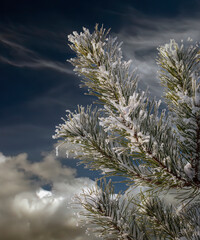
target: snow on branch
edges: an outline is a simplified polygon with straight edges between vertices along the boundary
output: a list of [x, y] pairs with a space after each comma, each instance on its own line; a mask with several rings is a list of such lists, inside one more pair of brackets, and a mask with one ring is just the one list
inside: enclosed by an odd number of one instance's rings
[[[138, 89], [138, 75], [132, 67], [131, 62], [123, 59], [121, 47], [122, 43], [118, 43], [116, 38], [109, 35], [109, 30], [96, 26], [93, 33], [84, 27], [81, 33], [74, 32], [69, 36], [70, 48], [76, 53], [76, 57], [69, 60], [77, 74], [82, 77], [82, 86], [87, 86], [89, 94], [96, 96], [102, 108], [94, 108], [90, 106], [86, 108], [81, 106], [73, 113], [69, 111], [64, 122], [57, 127], [55, 137], [61, 139], [61, 143], [68, 143], [67, 155], [73, 153], [75, 157], [92, 170], [100, 170], [107, 176], [122, 176], [129, 185], [150, 187], [152, 196], [141, 195], [141, 203], [134, 202], [134, 206], [130, 205], [131, 200], [121, 201], [121, 195], [115, 196], [111, 183], [101, 182], [101, 186], [83, 193], [78, 199], [80, 204], [87, 210], [84, 214], [95, 226], [94, 231], [106, 239], [119, 239], [123, 240], [144, 239], [176, 239], [195, 240], [200, 238], [198, 221], [199, 206], [195, 205], [191, 211], [177, 210], [171, 205], [167, 205], [155, 195], [155, 191], [172, 190], [177, 190], [177, 198], [188, 204], [195, 199], [199, 200], [200, 176], [200, 93], [199, 72], [200, 50], [198, 44], [192, 45], [181, 43], [181, 45], [172, 40], [167, 44], [158, 48], [159, 53], [157, 61], [161, 68], [160, 79], [165, 88], [165, 99], [169, 111], [159, 109], [161, 102], [150, 98], [148, 92]], [[136, 211], [135, 204], [140, 207]]]

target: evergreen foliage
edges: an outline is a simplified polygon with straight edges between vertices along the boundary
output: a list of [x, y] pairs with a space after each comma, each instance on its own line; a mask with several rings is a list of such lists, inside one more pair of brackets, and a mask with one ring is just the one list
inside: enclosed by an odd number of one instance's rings
[[[104, 239], [139, 240], [146, 239], [168, 239], [195, 240], [200, 239], [200, 203], [199, 199], [200, 177], [200, 94], [199, 73], [200, 49], [198, 44], [189, 46], [189, 42], [179, 44], [172, 40], [167, 44], [158, 48], [159, 52], [157, 62], [161, 69], [160, 74], [160, 79], [165, 89], [165, 99], [168, 107], [168, 111], [160, 109], [161, 101], [152, 100], [147, 92], [137, 89], [138, 77], [135, 70], [132, 71], [131, 61], [125, 61], [122, 56], [121, 44], [106, 31], [103, 26], [99, 29], [97, 24], [94, 31], [90, 33], [85, 27], [80, 34], [76, 32], [69, 36], [70, 48], [76, 53], [76, 57], [69, 60], [77, 74], [82, 77], [82, 86], [88, 87], [88, 94], [95, 96], [102, 108], [84, 107], [78, 105], [78, 110], [73, 113], [69, 111], [64, 122], [57, 127], [54, 138], [60, 138], [62, 143], [69, 143], [75, 147], [66, 149], [68, 153], [73, 153], [75, 158], [80, 159], [90, 170], [101, 170], [106, 176], [121, 176], [125, 178], [128, 185], [132, 188], [143, 187], [144, 191], [137, 194], [115, 194], [111, 181], [100, 180], [100, 185], [83, 192], [77, 199], [84, 209], [81, 214], [85, 216], [93, 227], [92, 231]], [[174, 202], [169, 202], [160, 196], [174, 193]]]

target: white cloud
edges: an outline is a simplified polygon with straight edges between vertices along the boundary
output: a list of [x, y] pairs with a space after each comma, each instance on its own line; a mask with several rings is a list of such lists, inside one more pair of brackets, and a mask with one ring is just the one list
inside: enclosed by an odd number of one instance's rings
[[26, 172], [32, 174], [30, 175], [35, 175], [39, 177], [45, 181], [50, 182], [56, 183], [57, 182], [67, 181], [71, 179], [73, 179], [76, 174], [76, 169], [73, 169], [68, 167], [62, 166], [60, 162], [57, 159], [56, 161], [55, 157], [53, 153], [46, 156], [45, 156], [42, 162], [35, 162], [31, 164], [25, 159], [24, 160], [19, 162], [19, 166], [23, 168]]
[[6, 157], [0, 152], [0, 164], [5, 162], [6, 161]]
[[[0, 228], [1, 238], [5, 240], [15, 240], [13, 239], [23, 240], [27, 239], [32, 240], [64, 240], [72, 239], [77, 240], [96, 239], [93, 237], [90, 238], [85, 235], [85, 229], [76, 226], [77, 224], [77, 218], [74, 214], [77, 210], [72, 208], [71, 202], [74, 194], [79, 194], [82, 188], [91, 186], [95, 183], [88, 178], [75, 178], [76, 170], [62, 166], [60, 162], [56, 160], [52, 153], [46, 155], [42, 161], [31, 163], [27, 158], [27, 154], [25, 153], [12, 157], [7, 157], [0, 153], [0, 180], [1, 184], [0, 193]], [[45, 190], [41, 187], [45, 183], [49, 183], [53, 186], [50, 191]]]

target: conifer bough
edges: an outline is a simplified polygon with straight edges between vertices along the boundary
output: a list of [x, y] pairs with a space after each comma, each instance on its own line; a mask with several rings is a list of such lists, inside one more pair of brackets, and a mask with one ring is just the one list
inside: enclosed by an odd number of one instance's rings
[[[82, 77], [82, 86], [88, 87], [88, 94], [95, 96], [102, 108], [98, 108], [78, 106], [78, 110], [73, 113], [69, 111], [64, 122], [57, 127], [54, 138], [59, 138], [62, 143], [68, 143], [67, 154], [71, 154], [92, 170], [100, 170], [107, 176], [122, 176], [131, 188], [142, 188], [146, 191], [130, 195], [114, 194], [114, 189], [111, 181], [100, 180], [100, 185], [84, 191], [77, 197], [84, 210], [80, 213], [85, 216], [92, 227], [89, 231], [93, 231], [100, 237], [104, 239], [136, 240], [161, 239], [200, 240], [200, 201], [199, 197], [200, 179], [200, 86], [199, 82], [200, 64], [200, 49], [198, 44], [191, 45], [190, 41], [179, 44], [172, 40], [167, 44], [158, 48], [158, 55], [157, 62], [160, 67], [160, 80], [165, 89], [165, 101], [167, 105], [168, 111], [160, 109], [161, 101], [152, 100], [148, 95], [147, 91], [142, 91], [137, 88], [138, 78], [135, 70], [131, 70], [131, 61], [125, 61], [122, 56], [121, 45], [103, 26], [99, 29], [96, 24], [94, 32], [90, 33], [85, 27], [80, 34], [76, 32], [69, 36], [70, 48], [76, 53], [76, 57], [69, 60], [77, 74]], [[176, 200], [171, 203], [160, 197], [162, 192], [171, 194], [173, 192]]]

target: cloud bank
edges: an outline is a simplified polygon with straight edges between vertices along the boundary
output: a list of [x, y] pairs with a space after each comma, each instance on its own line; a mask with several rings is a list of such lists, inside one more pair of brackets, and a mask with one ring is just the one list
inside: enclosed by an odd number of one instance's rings
[[[95, 183], [87, 178], [76, 178], [76, 170], [74, 169], [62, 166], [59, 161], [55, 159], [53, 153], [46, 155], [42, 161], [31, 163], [28, 159], [27, 154], [23, 153], [13, 157], [7, 157], [0, 153], [0, 182], [2, 187], [0, 189], [0, 228], [1, 238], [5, 240], [11, 240], [15, 239], [22, 240], [72, 240], [70, 239], [77, 240], [96, 239], [93, 237], [86, 236], [84, 228], [77, 227], [77, 216], [73, 214], [78, 210], [72, 208], [71, 202], [74, 195], [80, 193], [82, 188], [91, 186]], [[46, 184], [51, 185], [51, 190], [46, 190], [42, 187]]]

